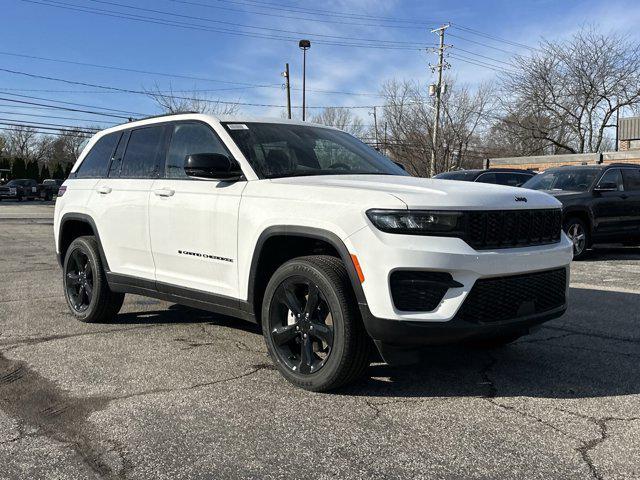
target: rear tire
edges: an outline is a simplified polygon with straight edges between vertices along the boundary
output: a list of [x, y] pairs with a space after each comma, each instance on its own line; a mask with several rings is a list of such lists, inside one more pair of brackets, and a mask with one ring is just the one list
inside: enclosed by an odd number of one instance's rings
[[262, 327], [268, 351], [281, 374], [294, 385], [310, 391], [329, 391], [354, 381], [364, 373], [369, 365], [371, 341], [363, 325], [345, 266], [340, 259], [330, 256], [318, 255], [297, 258], [284, 263], [272, 276], [266, 288], [262, 309]]
[[573, 243], [574, 260], [579, 260], [585, 258], [587, 254], [588, 248], [590, 248], [590, 234], [584, 221], [577, 217], [569, 217], [564, 224], [563, 229], [569, 238]]
[[80, 321], [88, 323], [100, 323], [112, 321], [122, 306], [125, 294], [112, 292], [109, 288], [101, 261], [97, 240], [92, 236], [82, 236], [75, 239], [68, 247], [63, 265], [63, 287], [66, 300], [73, 315]]

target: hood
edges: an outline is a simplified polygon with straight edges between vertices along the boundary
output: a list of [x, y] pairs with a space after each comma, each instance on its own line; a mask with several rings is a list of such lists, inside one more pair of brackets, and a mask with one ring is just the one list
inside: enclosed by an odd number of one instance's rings
[[435, 208], [476, 210], [487, 209], [561, 208], [560, 202], [550, 195], [544, 192], [513, 187], [472, 182], [389, 175], [325, 175], [321, 176], [291, 177], [271, 180], [275, 183], [357, 190], [384, 193], [394, 196], [412, 209], [431, 209]]

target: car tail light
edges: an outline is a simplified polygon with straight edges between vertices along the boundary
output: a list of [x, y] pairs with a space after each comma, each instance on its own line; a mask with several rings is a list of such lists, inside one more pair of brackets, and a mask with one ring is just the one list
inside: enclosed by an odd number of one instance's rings
[[64, 186], [60, 186], [58, 192], [57, 196], [60, 197], [64, 194], [67, 188], [67, 187], [63, 185]]

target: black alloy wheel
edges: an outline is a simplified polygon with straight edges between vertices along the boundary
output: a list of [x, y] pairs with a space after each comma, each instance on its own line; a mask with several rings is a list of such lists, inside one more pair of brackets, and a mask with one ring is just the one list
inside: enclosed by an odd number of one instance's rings
[[100, 250], [97, 240], [92, 236], [81, 236], [72, 241], [65, 254], [63, 265], [63, 287], [66, 299], [72, 314], [77, 320], [88, 323], [103, 322], [108, 322], [114, 319], [122, 306], [125, 294], [111, 291], [108, 284], [105, 271], [100, 256]]
[[269, 332], [274, 346], [275, 352], [282, 363], [293, 372], [304, 375], [315, 373], [323, 367], [331, 355], [334, 342], [334, 329], [331, 311], [326, 298], [317, 284], [301, 275], [288, 278], [279, 285], [275, 291], [269, 314]]
[[87, 310], [91, 304], [93, 296], [94, 272], [89, 256], [79, 248], [71, 252], [65, 275], [65, 283], [69, 300], [72, 307], [78, 312], [83, 312]]

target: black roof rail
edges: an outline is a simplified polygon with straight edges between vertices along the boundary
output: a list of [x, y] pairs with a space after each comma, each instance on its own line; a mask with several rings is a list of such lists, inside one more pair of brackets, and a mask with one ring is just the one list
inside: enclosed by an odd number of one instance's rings
[[129, 122], [146, 120], [150, 119], [159, 118], [170, 116], [173, 116], [185, 114], [198, 114], [202, 112], [192, 111], [180, 111], [182, 112], [177, 112], [167, 113], [149, 116], [144, 117], [140, 118], [135, 118], [131, 117], [129, 118]]
[[618, 163], [612, 163], [602, 164], [606, 166], [625, 167], [640, 167], [640, 164], [630, 163], [616, 162]]

